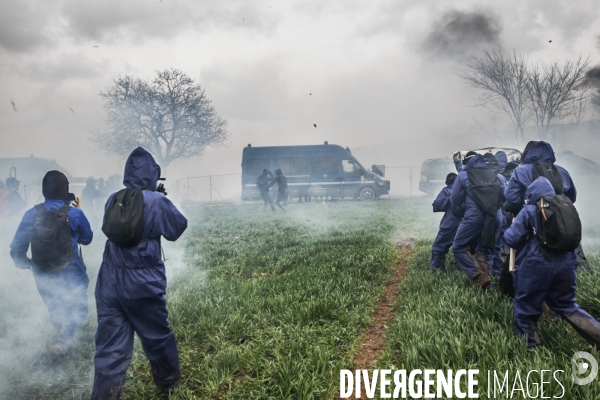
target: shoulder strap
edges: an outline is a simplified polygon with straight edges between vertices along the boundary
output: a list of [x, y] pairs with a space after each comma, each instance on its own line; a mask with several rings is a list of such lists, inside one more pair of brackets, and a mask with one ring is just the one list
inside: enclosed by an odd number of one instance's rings
[[69, 204], [67, 204], [69, 203], [65, 204], [61, 207], [57, 210], [59, 211], [63, 211], [62, 212], [68, 213], [68, 210], [71, 208]]
[[42, 203], [35, 205], [35, 209], [39, 212], [40, 211], [46, 211], [46, 208], [44, 204]]

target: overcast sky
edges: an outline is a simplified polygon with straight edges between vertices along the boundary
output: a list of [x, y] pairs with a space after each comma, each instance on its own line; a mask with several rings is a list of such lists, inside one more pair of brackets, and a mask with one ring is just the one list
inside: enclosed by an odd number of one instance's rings
[[600, 63], [598, 1], [527, 0], [442, 2], [427, 0], [264, 1], [122, 0], [84, 1], [78, 0], [0, 1], [0, 157], [30, 155], [54, 159], [75, 176], [105, 176], [122, 171], [123, 160], [95, 152], [89, 139], [91, 131], [104, 128], [104, 112], [99, 94], [119, 74], [151, 79], [157, 70], [174, 67], [183, 70], [203, 86], [220, 116], [228, 120], [231, 136], [226, 148], [210, 149], [201, 159], [174, 163], [168, 172], [175, 178], [191, 175], [238, 172], [242, 149], [248, 142], [256, 146], [321, 143], [325, 140], [352, 148], [387, 143], [398, 151], [399, 163], [419, 165], [422, 159], [446, 155], [450, 150], [490, 144], [474, 120], [485, 121], [486, 114], [473, 106], [476, 93], [457, 76], [465, 57], [497, 44], [524, 53], [532, 61], [551, 61], [590, 55], [593, 65]]

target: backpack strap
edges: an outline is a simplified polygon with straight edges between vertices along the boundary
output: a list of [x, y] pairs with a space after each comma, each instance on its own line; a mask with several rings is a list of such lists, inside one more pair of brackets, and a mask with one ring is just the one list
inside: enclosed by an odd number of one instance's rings
[[45, 211], [46, 209], [45, 205], [43, 204], [45, 203], [42, 203], [35, 205], [35, 209], [39, 212], [41, 211]]
[[67, 203], [65, 204], [57, 210], [59, 211], [63, 211], [62, 212], [68, 213], [68, 210], [72, 207]]

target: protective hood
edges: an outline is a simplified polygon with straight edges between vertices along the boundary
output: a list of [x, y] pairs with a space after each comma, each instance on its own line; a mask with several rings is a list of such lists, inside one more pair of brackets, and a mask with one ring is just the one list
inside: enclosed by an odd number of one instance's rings
[[548, 143], [544, 141], [539, 141], [527, 152], [523, 160], [524, 164], [532, 164], [536, 162], [546, 162], [553, 163], [556, 161], [553, 150], [552, 146]]
[[157, 185], [157, 181], [159, 177], [159, 167], [150, 153], [141, 147], [137, 147], [129, 156], [125, 165], [123, 183], [125, 187], [130, 189], [135, 188], [146, 188], [152, 191], [156, 191]]
[[464, 167], [463, 170], [467, 170], [473, 168], [484, 168], [488, 165], [482, 155], [478, 154], [477, 154], [472, 157]]
[[551, 196], [556, 194], [550, 182], [547, 178], [543, 177], [538, 177], [535, 181], [531, 183], [527, 189], [526, 194], [529, 204], [535, 203], [545, 196]]
[[67, 178], [62, 172], [55, 170], [46, 173], [43, 179], [42, 184], [42, 194], [46, 200], [61, 200], [66, 201], [69, 196], [69, 183]]
[[508, 162], [508, 159], [506, 153], [503, 151], [499, 151], [495, 153], [495, 158], [497, 159], [499, 167], [502, 169], [505, 167]]

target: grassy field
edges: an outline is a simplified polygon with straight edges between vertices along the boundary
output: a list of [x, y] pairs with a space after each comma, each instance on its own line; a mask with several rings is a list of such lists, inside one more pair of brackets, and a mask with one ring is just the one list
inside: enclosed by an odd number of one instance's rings
[[[528, 353], [525, 342], [512, 334], [512, 304], [493, 290], [486, 293], [475, 293], [462, 273], [454, 269], [443, 275], [428, 272], [429, 246], [436, 232], [440, 215], [432, 215], [428, 199], [406, 199], [368, 203], [340, 202], [290, 204], [289, 214], [262, 213], [256, 204], [187, 207], [190, 227], [181, 243], [166, 248], [167, 266], [171, 270], [168, 295], [171, 322], [177, 338], [184, 381], [170, 399], [332, 399], [339, 388], [339, 370], [351, 368], [363, 328], [368, 324], [378, 296], [396, 263], [395, 241], [410, 238], [418, 239], [395, 309], [396, 320], [386, 333], [386, 349], [376, 365], [381, 368], [413, 368], [503, 370], [562, 369], [569, 372], [571, 355], [577, 350], [593, 351], [563, 322], [541, 321], [542, 348]], [[52, 328], [27, 271], [12, 271], [9, 282], [0, 283], [0, 350], [5, 350], [0, 358], [0, 399], [87, 399], [92, 381], [93, 336], [95, 329], [94, 304], [90, 305], [90, 315], [79, 336], [79, 347], [63, 367], [52, 367], [44, 352], [52, 341]], [[138, 341], [122, 399], [162, 399], [152, 384], [149, 366]], [[579, 302], [600, 316], [599, 276], [580, 274]], [[567, 398], [600, 398], [600, 387], [596, 383], [583, 389], [571, 387], [570, 375], [564, 374]], [[86, 251], [92, 288], [95, 280], [102, 244], [98, 242]], [[480, 392], [483, 396], [487, 381], [480, 379]], [[597, 267], [599, 258], [591, 257]]]

